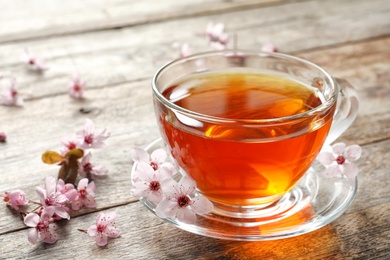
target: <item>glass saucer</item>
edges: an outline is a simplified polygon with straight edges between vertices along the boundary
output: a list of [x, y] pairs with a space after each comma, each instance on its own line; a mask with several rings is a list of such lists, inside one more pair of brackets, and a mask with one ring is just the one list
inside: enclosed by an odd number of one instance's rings
[[[217, 209], [211, 213], [203, 215], [197, 215], [197, 220], [195, 224], [189, 224], [183, 223], [175, 219], [162, 219], [165, 221], [172, 224], [181, 229], [204, 236], [222, 239], [242, 241], [258, 241], [273, 240], [291, 237], [307, 233], [320, 228], [330, 223], [344, 213], [354, 199], [357, 188], [357, 178], [326, 178], [321, 173], [323, 169], [321, 165], [315, 163], [309, 170], [302, 180], [289, 192], [274, 204], [269, 211], [265, 210], [265, 214], [261, 216], [239, 218], [226, 216]], [[165, 147], [161, 138], [146, 146], [146, 150], [150, 153], [156, 149]], [[155, 214], [156, 205], [145, 198], [139, 199], [143, 205]], [[138, 164], [134, 163], [131, 174], [133, 174]], [[179, 172], [175, 177], [178, 179], [182, 176]]]

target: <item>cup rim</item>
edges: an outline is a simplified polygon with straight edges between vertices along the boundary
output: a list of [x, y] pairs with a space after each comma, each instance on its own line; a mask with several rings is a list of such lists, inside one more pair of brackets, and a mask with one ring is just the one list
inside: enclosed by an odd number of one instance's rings
[[[240, 49], [226, 49], [222, 50], [218, 50], [196, 53], [183, 57], [175, 59], [160, 67], [152, 77], [152, 89], [154, 94], [163, 104], [176, 111], [196, 118], [208, 121], [232, 123], [235, 122], [250, 124], [273, 123], [299, 119], [312, 116], [328, 110], [337, 100], [338, 90], [334, 79], [328, 72], [318, 65], [310, 61], [290, 55], [281, 53], [257, 51]], [[287, 59], [306, 64], [320, 71], [328, 80], [330, 84], [330, 87], [333, 91], [332, 95], [325, 102], [318, 106], [305, 112], [288, 116], [264, 119], [251, 119], [227, 118], [209, 115], [196, 112], [177, 105], [165, 98], [158, 89], [157, 85], [157, 81], [159, 77], [165, 70], [174, 65], [186, 62], [187, 61], [195, 59], [200, 59], [206, 57], [220, 55], [218, 56], [236, 55], [238, 54], [243, 55], [260, 56], [269, 56], [283, 59]]]

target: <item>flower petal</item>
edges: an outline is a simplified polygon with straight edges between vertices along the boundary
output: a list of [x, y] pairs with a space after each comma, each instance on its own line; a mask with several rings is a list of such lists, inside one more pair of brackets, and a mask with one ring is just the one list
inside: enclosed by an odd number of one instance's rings
[[68, 213], [65, 209], [64, 207], [58, 206], [53, 207], [55, 208], [55, 214], [64, 219], [68, 219], [68, 220], [70, 219], [70, 215]]
[[177, 207], [177, 203], [169, 200], [170, 199], [165, 198], [158, 204], [155, 211], [157, 216], [161, 218], [176, 218]]
[[355, 164], [349, 163], [345, 163], [344, 168], [344, 175], [349, 178], [353, 178], [357, 176], [359, 170], [357, 166]]
[[108, 222], [113, 223], [114, 223], [117, 216], [115, 212], [109, 212], [111, 213], [107, 213], [105, 216], [105, 218]]
[[355, 161], [359, 159], [361, 157], [362, 151], [361, 147], [358, 145], [350, 145], [352, 146], [348, 146], [345, 150], [344, 155], [345, 156], [347, 160], [351, 161]]
[[[38, 232], [36, 228], [31, 228], [28, 232], [28, 240], [31, 244], [35, 245], [38, 238]], [[32, 214], [34, 213], [29, 213]]]
[[105, 224], [105, 214], [102, 212], [100, 212], [97, 217], [96, 220], [96, 225], [103, 224]]
[[167, 169], [170, 176], [171, 176], [177, 172], [178, 170], [172, 163], [168, 162], [165, 162], [160, 165], [160, 170], [161, 168], [165, 168]]
[[41, 187], [36, 187], [36, 192], [40, 200], [43, 205], [46, 205], [45, 200], [47, 196], [46, 194], [46, 190]]
[[107, 235], [106, 235], [102, 233], [98, 233], [96, 236], [96, 241], [97, 245], [102, 246], [108, 245], [107, 244]]
[[144, 179], [142, 180], [147, 180], [153, 175], [154, 171], [154, 170], [149, 164], [144, 162], [140, 162], [137, 166], [136, 172], [137, 172], [139, 178]]
[[178, 208], [176, 215], [177, 219], [182, 222], [189, 224], [192, 224], [196, 222], [196, 216], [194, 212], [188, 207], [184, 207], [179, 209]]
[[147, 200], [157, 205], [161, 200], [162, 200], [163, 196], [161, 192], [162, 191], [150, 191], [147, 196]]
[[54, 214], [56, 212], [56, 208], [52, 206], [48, 206], [50, 207], [46, 207], [42, 212], [41, 217], [42, 220], [47, 220], [51, 218]]
[[132, 196], [136, 197], [137, 198], [145, 197], [149, 195], [150, 189], [148, 183], [144, 181], [136, 181], [133, 185], [131, 191]]
[[71, 204], [72, 204], [72, 208], [73, 210], [77, 210], [81, 209], [82, 205], [82, 203], [79, 196], [77, 195], [74, 200], [73, 200]]
[[197, 196], [193, 199], [193, 203], [191, 206], [192, 209], [195, 213], [200, 214], [206, 214], [210, 212], [214, 209], [214, 205], [206, 198], [203, 196]]
[[93, 181], [89, 183], [86, 189], [88, 194], [92, 196], [94, 196], [96, 192], [96, 183], [95, 185], [94, 181]]
[[107, 226], [106, 232], [107, 236], [113, 238], [117, 238], [119, 235], [120, 237], [121, 231], [119, 228], [113, 226], [109, 226], [108, 228]]
[[32, 227], [36, 227], [40, 220], [40, 217], [35, 213], [29, 213], [29, 215], [28, 213], [24, 219], [24, 222], [27, 226]]
[[177, 182], [171, 178], [165, 178], [160, 182], [163, 193], [169, 198], [178, 196], [179, 186]]
[[319, 154], [316, 159], [325, 166], [327, 166], [333, 163], [334, 161], [335, 163], [335, 158], [333, 154], [334, 153], [327, 152], [323, 152]]
[[86, 189], [88, 185], [88, 179], [86, 178], [84, 178], [80, 180], [77, 187], [77, 190]]
[[94, 197], [90, 195], [87, 195], [85, 199], [84, 198], [83, 203], [86, 207], [91, 208], [95, 208], [96, 206], [96, 201]]
[[56, 242], [57, 240], [57, 238], [54, 232], [54, 230], [49, 228], [49, 231], [44, 231], [40, 232], [41, 239], [46, 243], [50, 243], [51, 244]]
[[144, 149], [135, 147], [130, 150], [130, 155], [133, 160], [134, 161], [138, 163], [141, 162], [149, 163], [149, 155]]
[[190, 195], [194, 193], [196, 189], [196, 185], [195, 181], [190, 178], [186, 176], [184, 176], [179, 182], [180, 190], [182, 193], [182, 195]]
[[326, 177], [330, 178], [335, 177], [340, 177], [342, 174], [342, 172], [338, 165], [333, 165], [335, 166], [331, 166], [326, 169], [323, 173]]
[[335, 154], [336, 153], [337, 155], [341, 155], [343, 154], [346, 147], [346, 144], [342, 142], [338, 143], [337, 143], [333, 145], [332, 144], [332, 148]]
[[87, 231], [87, 234], [91, 237], [95, 237], [97, 233], [97, 226], [95, 225], [93, 225], [89, 227]]
[[55, 178], [50, 176], [45, 179], [45, 183], [46, 193], [48, 196], [53, 193], [55, 193], [56, 189], [56, 182]]
[[151, 155], [151, 159], [152, 161], [157, 163], [161, 163], [165, 161], [167, 157], [167, 154], [165, 150], [163, 149], [158, 149], [154, 151], [153, 151]]

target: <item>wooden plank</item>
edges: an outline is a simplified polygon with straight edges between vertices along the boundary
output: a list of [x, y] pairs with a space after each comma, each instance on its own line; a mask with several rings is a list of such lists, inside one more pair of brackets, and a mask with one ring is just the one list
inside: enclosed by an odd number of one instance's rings
[[4, 259], [20, 258], [43, 259], [49, 255], [54, 258], [72, 258], [105, 259], [114, 256], [129, 259], [253, 259], [359, 259], [385, 259], [387, 253], [386, 249], [389, 243], [390, 231], [386, 228], [389, 224], [388, 212], [390, 208], [390, 203], [367, 208], [352, 214], [345, 214], [331, 224], [313, 232], [300, 236], [276, 241], [254, 242], [241, 242], [220, 240], [196, 235], [180, 230], [167, 223], [163, 223], [155, 217], [138, 203], [128, 205], [103, 211], [106, 213], [115, 211], [118, 216], [116, 223], [122, 231], [121, 238], [111, 239], [105, 248], [100, 248], [96, 246], [93, 239], [88, 238], [86, 234], [77, 231], [78, 228], [86, 229], [94, 223], [97, 213], [82, 216], [60, 223], [58, 232], [60, 239], [53, 245], [49, 245], [38, 242], [35, 246], [29, 245], [27, 239], [27, 229], [0, 236], [1, 253]]
[[[360, 43], [350, 44], [346, 46], [326, 49], [300, 56], [323, 66], [333, 75], [348, 79], [355, 86], [359, 93], [362, 108], [359, 112], [363, 115], [367, 113], [381, 113], [387, 110], [387, 99], [390, 95], [389, 89], [390, 83], [390, 52], [387, 47], [390, 43], [390, 38], [385, 38]], [[125, 82], [151, 78], [152, 74], [157, 70], [158, 66], [152, 62], [158, 58], [150, 56], [138, 57], [134, 52], [138, 50], [129, 50], [130, 53], [117, 54], [113, 53], [109, 54], [105, 53], [78, 57], [74, 59], [78, 70], [88, 82], [88, 89], [107, 87]], [[17, 87], [22, 96], [32, 99], [52, 96], [58, 94], [66, 94], [71, 72], [75, 71], [74, 66], [67, 58], [57, 60], [50, 71], [43, 76], [32, 74], [27, 71], [21, 66], [8, 72], [4, 69], [4, 75], [18, 75]], [[165, 48], [166, 56], [174, 57], [175, 53], [171, 48], [170, 53]], [[145, 82], [145, 91], [149, 91], [149, 82]], [[0, 109], [0, 113], [8, 113], [9, 109]], [[127, 60], [126, 56], [135, 57], [131, 61]], [[151, 52], [146, 51], [143, 53], [152, 53], [152, 46], [149, 46]]]
[[194, 0], [180, 1], [168, 0], [160, 1], [158, 5], [152, 0], [136, 1], [104, 0], [92, 1], [90, 0], [81, 2], [73, 0], [53, 3], [55, 2], [48, 0], [29, 1], [27, 2], [21, 0], [13, 1], [2, 0], [0, 3], [1, 9], [0, 24], [9, 26], [3, 26], [0, 35], [0, 42], [6, 42], [41, 37], [67, 34], [82, 33], [99, 30], [114, 29], [148, 23], [159, 22], [165, 20], [176, 19], [194, 16], [207, 15], [218, 13], [281, 4], [287, 2], [282, 0], [264, 0], [260, 1], [256, 0], [237, 0], [233, 1], [213, 0], [204, 1]]
[[[152, 24], [148, 24], [115, 30], [93, 32], [74, 35], [53, 37], [28, 41], [5, 43], [0, 46], [0, 69], [9, 66], [19, 64], [19, 57], [26, 46], [34, 53], [40, 54], [46, 58], [53, 71], [48, 71], [47, 76], [52, 77], [59, 74], [58, 66], [62, 66], [66, 71], [78, 69], [79, 62], [83, 63], [88, 62], [93, 69], [93, 62], [103, 61], [99, 54], [104, 52], [107, 62], [120, 61], [122, 65], [143, 58], [148, 58], [149, 63], [163, 63], [172, 58], [172, 43], [177, 42], [181, 43], [188, 42], [197, 51], [209, 49], [205, 40], [199, 33], [203, 33], [208, 21], [225, 22], [229, 34], [237, 34], [238, 40], [238, 47], [243, 48], [259, 49], [266, 40], [272, 40], [282, 52], [289, 52], [367, 39], [379, 36], [390, 35], [390, 22], [387, 18], [390, 11], [386, 4], [386, 0], [375, 0], [368, 2], [363, 0], [347, 1], [334, 1], [299, 2], [266, 8], [260, 8], [206, 16], [195, 17]], [[61, 62], [54, 61], [62, 57], [67, 58]], [[9, 72], [21, 73], [20, 69], [16, 71]], [[362, 15], [368, 12], [370, 16]], [[90, 56], [82, 59], [83, 55]], [[173, 57], [178, 56], [175, 52]]]

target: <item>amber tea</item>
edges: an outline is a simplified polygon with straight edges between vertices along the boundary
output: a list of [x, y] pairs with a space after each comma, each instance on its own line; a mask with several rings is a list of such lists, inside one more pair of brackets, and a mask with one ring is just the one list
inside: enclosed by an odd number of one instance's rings
[[[320, 114], [311, 115], [309, 111], [323, 104], [323, 98], [317, 89], [280, 76], [245, 72], [225, 72], [188, 77], [167, 87], [162, 93], [165, 98], [180, 107], [193, 112], [191, 118], [182, 113], [164, 109], [161, 105], [157, 105], [157, 111], [166, 143], [171, 147], [173, 156], [182, 168], [196, 181], [198, 190], [212, 201], [222, 204], [241, 206], [259, 204], [274, 200], [287, 192], [297, 183], [309, 168], [322, 146], [332, 123], [334, 107]], [[207, 115], [210, 120], [197, 120], [197, 115]], [[304, 114], [298, 118], [294, 116], [299, 114]]]

